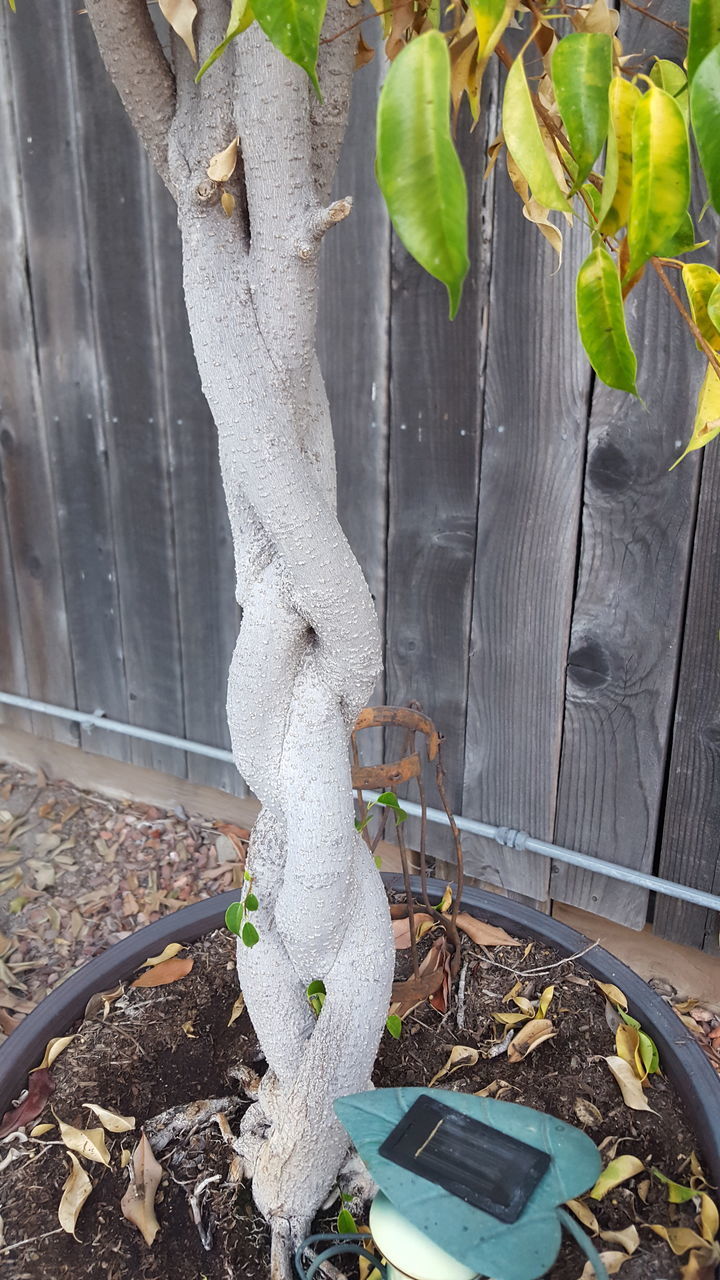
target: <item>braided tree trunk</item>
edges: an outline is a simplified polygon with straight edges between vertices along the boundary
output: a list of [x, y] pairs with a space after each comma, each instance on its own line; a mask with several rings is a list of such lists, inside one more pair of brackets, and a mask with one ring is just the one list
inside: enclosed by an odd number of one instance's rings
[[[244, 1120], [244, 1150], [257, 1204], [273, 1225], [276, 1272], [290, 1239], [299, 1239], [336, 1178], [347, 1144], [331, 1108], [334, 1098], [367, 1087], [387, 1012], [392, 979], [392, 949], [387, 905], [378, 872], [354, 827], [348, 746], [353, 721], [371, 693], [380, 663], [379, 632], [369, 592], [336, 518], [334, 456], [328, 405], [315, 351], [317, 260], [322, 234], [349, 212], [350, 201], [327, 203], [345, 123], [354, 58], [353, 35], [323, 44], [319, 72], [325, 102], [315, 102], [306, 75], [274, 50], [256, 24], [234, 42], [198, 85], [186, 48], [174, 39], [172, 71], [156, 40], [142, 0], [89, 0], [88, 8], [106, 64], [159, 170], [176, 198], [182, 238], [186, 303], [203, 389], [217, 425], [223, 478], [234, 541], [242, 625], [229, 676], [228, 713], [235, 761], [263, 806], [250, 843], [249, 867], [260, 906], [254, 917], [261, 939], [252, 950], [238, 944], [238, 972], [249, 1012], [269, 1065], [258, 1102]], [[209, 159], [239, 134], [240, 162], [225, 187], [237, 203], [229, 218], [220, 206], [220, 191], [206, 176]], [[223, 37], [230, 0], [200, 0], [196, 32], [200, 61]], [[314, 979], [323, 979], [328, 995], [317, 1021], [309, 1006], [305, 987]], [[347, 24], [344, 0], [330, 0], [325, 35]]]

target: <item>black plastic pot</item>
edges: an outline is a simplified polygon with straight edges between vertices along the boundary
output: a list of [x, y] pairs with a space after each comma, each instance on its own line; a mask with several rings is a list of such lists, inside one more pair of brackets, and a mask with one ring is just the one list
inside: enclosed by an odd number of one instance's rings
[[[0, 1048], [0, 1117], [25, 1086], [27, 1074], [41, 1060], [48, 1040], [64, 1033], [81, 1017], [92, 994], [111, 989], [128, 977], [151, 955], [172, 941], [188, 943], [223, 925], [225, 908], [238, 897], [235, 890], [183, 909], [139, 930], [87, 964], [57, 988], [22, 1022]], [[630, 1010], [658, 1045], [662, 1067], [678, 1093], [701, 1146], [704, 1164], [714, 1185], [720, 1185], [720, 1082], [704, 1055], [675, 1013], [640, 977], [606, 951], [597, 946], [582, 957], [582, 966], [596, 979], [617, 984], [627, 996]], [[463, 896], [462, 909], [520, 936], [528, 936], [555, 947], [560, 954], [572, 955], [582, 951], [589, 941], [582, 935], [550, 917], [511, 900], [468, 887]], [[402, 890], [401, 877], [384, 875], [388, 888]], [[441, 897], [444, 886], [439, 881], [429, 881], [431, 894]]]

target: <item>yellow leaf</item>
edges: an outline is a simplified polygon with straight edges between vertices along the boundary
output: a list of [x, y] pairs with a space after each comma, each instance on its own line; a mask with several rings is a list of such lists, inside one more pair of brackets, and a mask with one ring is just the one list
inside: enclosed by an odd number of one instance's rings
[[642, 1082], [648, 1077], [644, 1066], [640, 1052], [640, 1038], [637, 1029], [629, 1025], [622, 1023], [617, 1028], [615, 1038], [617, 1054], [628, 1064], [637, 1078]]
[[193, 60], [197, 60], [195, 44], [192, 28], [197, 12], [197, 7], [194, 0], [159, 0], [159, 7], [167, 22], [187, 47]]
[[235, 1001], [232, 1007], [230, 1018], [227, 1024], [228, 1027], [232, 1026], [241, 1016], [245, 1009], [245, 1002], [243, 994], [241, 992]]
[[720, 333], [714, 324], [708, 312], [708, 302], [714, 290], [720, 283], [720, 273], [710, 266], [702, 263], [692, 262], [684, 265], [682, 269], [682, 277], [694, 322], [713, 350], [720, 351]]
[[127, 1149], [123, 1148], [121, 1152], [120, 1159], [120, 1169], [125, 1169], [130, 1162], [132, 1156], [131, 1152]]
[[39, 1137], [55, 1128], [54, 1124], [45, 1123], [36, 1125], [33, 1129], [30, 1130], [29, 1137]]
[[172, 958], [185, 949], [183, 944], [175, 942], [169, 943], [159, 955], [147, 958], [145, 962], [140, 967], [142, 968], [154, 966], [163, 963], [167, 960]]
[[[691, 437], [684, 451], [668, 470], [674, 469], [690, 452], [702, 448], [720, 433], [720, 380], [710, 364], [708, 364], [698, 400], [697, 412]], [[679, 1015], [692, 1029], [692, 1019]]]
[[555, 987], [551, 985], [543, 990], [540, 997], [537, 1012], [535, 1016], [539, 1019], [545, 1018], [548, 1009], [554, 997]]
[[84, 1103], [83, 1105], [92, 1111], [97, 1117], [105, 1129], [114, 1133], [118, 1133], [127, 1132], [135, 1128], [136, 1122], [135, 1117], [125, 1117], [113, 1112], [93, 1103]]
[[468, 0], [478, 37], [479, 57], [480, 62], [486, 62], [492, 54], [510, 21], [515, 7], [513, 0]]
[[661, 1224], [647, 1224], [652, 1231], [666, 1241], [676, 1256], [680, 1256], [692, 1248], [705, 1248], [706, 1242], [703, 1238], [691, 1229], [682, 1227], [668, 1228]]
[[517, 981], [505, 994], [502, 999], [503, 1004], [507, 1003], [514, 999], [522, 989], [522, 981]]
[[139, 1229], [147, 1245], [151, 1246], [160, 1227], [154, 1209], [155, 1196], [162, 1176], [162, 1167], [155, 1158], [144, 1132], [132, 1156], [132, 1176], [130, 1184], [121, 1201], [121, 1208], [125, 1217]]
[[526, 1024], [516, 1035], [508, 1047], [508, 1060], [512, 1062], [521, 1061], [532, 1053], [543, 1043], [556, 1035], [556, 1032], [551, 1021], [546, 1019], [535, 1019]]
[[65, 1232], [74, 1235], [79, 1214], [83, 1206], [93, 1189], [90, 1177], [73, 1154], [69, 1153], [72, 1166], [71, 1171], [63, 1186], [62, 1194], [58, 1210], [58, 1218], [60, 1225]]
[[614, 36], [618, 28], [620, 15], [617, 10], [609, 8], [607, 0], [595, 0], [591, 6], [583, 6], [570, 13], [571, 20], [574, 28], [580, 31], [605, 34]]
[[213, 155], [207, 168], [207, 176], [215, 182], [227, 182], [232, 175], [236, 167], [238, 158], [239, 137], [234, 137], [225, 149]]
[[566, 1202], [566, 1205], [579, 1220], [592, 1234], [597, 1235], [599, 1231], [599, 1225], [595, 1216], [590, 1208], [582, 1200], [572, 1199]]
[[681, 1268], [680, 1273], [682, 1280], [716, 1280], [718, 1263], [720, 1263], [720, 1249], [717, 1244], [707, 1245], [702, 1249], [693, 1250], [689, 1255], [687, 1263]]
[[479, 1051], [469, 1046], [454, 1045], [446, 1062], [433, 1078], [428, 1087], [433, 1087], [437, 1082], [461, 1067], [475, 1066], [478, 1061]]
[[600, 1232], [600, 1237], [605, 1243], [619, 1244], [625, 1251], [628, 1255], [632, 1255], [636, 1250], [640, 1243], [639, 1233], [634, 1225], [631, 1225], [622, 1230], [613, 1231], [609, 1230]]
[[449, 911], [453, 900], [453, 895], [451, 886], [447, 885], [440, 902], [438, 905], [437, 910], [442, 913]]
[[[618, 1251], [604, 1251], [599, 1255], [608, 1275], [615, 1275], [628, 1257], [626, 1253]], [[596, 1280], [596, 1272], [592, 1262], [588, 1261], [585, 1265], [579, 1280]]]
[[590, 1198], [600, 1201], [608, 1192], [644, 1170], [643, 1164], [637, 1157], [630, 1155], [623, 1155], [611, 1161], [600, 1175], [596, 1183], [589, 1193]]
[[221, 205], [224, 213], [229, 217], [231, 216], [234, 211], [236, 202], [234, 197], [229, 191], [223, 191], [221, 198]]
[[603, 983], [596, 980], [595, 984], [614, 1005], [618, 1005], [626, 1011], [628, 1007], [627, 999], [623, 992], [616, 986], [610, 983]]
[[511, 1027], [519, 1025], [527, 1021], [528, 1015], [518, 1012], [505, 1013], [504, 1011], [499, 1011], [492, 1014], [494, 1019], [506, 1026]]
[[705, 1241], [711, 1243], [717, 1238], [720, 1228], [720, 1217], [717, 1207], [712, 1199], [703, 1192], [700, 1197], [700, 1211], [698, 1223]]
[[52, 1038], [47, 1044], [42, 1062], [32, 1071], [44, 1069], [51, 1067], [58, 1057], [71, 1042], [75, 1037], [74, 1035]]
[[107, 1165], [111, 1164], [105, 1141], [103, 1128], [97, 1128], [82, 1130], [58, 1120], [58, 1125], [61, 1139], [68, 1149], [90, 1160]]
[[640, 1081], [629, 1064], [621, 1058], [612, 1056], [605, 1059], [611, 1072], [619, 1085], [625, 1104], [633, 1110], [646, 1111], [653, 1111], [647, 1101]]

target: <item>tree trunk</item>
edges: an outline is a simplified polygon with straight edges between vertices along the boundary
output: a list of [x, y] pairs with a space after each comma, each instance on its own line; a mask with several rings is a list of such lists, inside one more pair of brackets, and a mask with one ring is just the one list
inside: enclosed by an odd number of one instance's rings
[[[349, 212], [350, 201], [327, 205], [344, 126], [354, 61], [354, 33], [323, 45], [319, 71], [325, 102], [315, 103], [306, 74], [278, 54], [255, 24], [232, 44], [196, 87], [193, 65], [183, 44], [172, 38], [176, 101], [166, 152], [154, 137], [155, 158], [178, 202], [187, 310], [203, 389], [217, 425], [223, 480], [234, 542], [242, 623], [228, 684], [228, 717], [237, 768], [263, 804], [250, 844], [248, 867], [260, 906], [254, 917], [261, 940], [251, 949], [238, 942], [238, 971], [246, 1002], [269, 1066], [258, 1101], [244, 1119], [244, 1150], [257, 1204], [273, 1226], [274, 1275], [284, 1272], [289, 1244], [298, 1242], [336, 1179], [348, 1143], [331, 1109], [335, 1097], [367, 1088], [391, 993], [393, 954], [386, 897], [372, 858], [354, 828], [348, 740], [356, 715], [371, 694], [380, 664], [379, 632], [369, 592], [336, 518], [334, 454], [328, 405], [315, 351], [317, 260], [322, 233]], [[237, 202], [229, 218], [220, 206], [220, 190], [206, 177], [209, 160], [239, 134], [241, 162], [224, 187]], [[228, 19], [229, 0], [204, 0], [195, 27], [200, 62], [221, 39]], [[114, 21], [105, 0], [90, 0], [89, 10], [107, 64], [118, 54], [103, 25]], [[142, 85], [110, 68], [130, 112], [142, 121]], [[317, 1021], [306, 997], [306, 986], [317, 978], [326, 983], [326, 1001]], [[348, 25], [345, 4], [331, 0], [324, 35]], [[136, 0], [114, 0], [123, 11]]]

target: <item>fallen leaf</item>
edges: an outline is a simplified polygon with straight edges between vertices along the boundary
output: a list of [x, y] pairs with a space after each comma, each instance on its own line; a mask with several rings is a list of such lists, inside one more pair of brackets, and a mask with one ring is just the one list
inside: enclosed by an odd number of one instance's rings
[[619, 1085], [623, 1098], [627, 1106], [634, 1110], [645, 1111], [653, 1111], [648, 1103], [640, 1081], [629, 1064], [619, 1057], [607, 1057], [605, 1060], [611, 1072]]
[[188, 1020], [182, 1024], [182, 1030], [187, 1037], [193, 1039], [198, 1037], [193, 1025], [192, 1021]]
[[159, 0], [159, 7], [166, 20], [187, 47], [194, 61], [197, 60], [195, 44], [192, 29], [197, 10], [194, 0]]
[[132, 1154], [130, 1150], [123, 1148], [120, 1155], [120, 1168], [124, 1170], [130, 1162], [132, 1158]]
[[718, 1263], [720, 1263], [720, 1247], [715, 1244], [711, 1246], [707, 1245], [702, 1249], [693, 1250], [690, 1254], [687, 1263], [681, 1268], [680, 1273], [682, 1280], [716, 1280]]
[[636, 1187], [636, 1191], [642, 1203], [646, 1204], [651, 1184], [650, 1179], [646, 1178], [638, 1182]]
[[438, 1081], [460, 1068], [477, 1065], [479, 1057], [479, 1051], [469, 1046], [454, 1045], [446, 1062], [431, 1080], [428, 1087], [432, 1088]]
[[551, 1021], [547, 1019], [536, 1019], [528, 1023], [518, 1031], [508, 1048], [508, 1061], [517, 1062], [522, 1060], [537, 1049], [540, 1045], [557, 1034]]
[[511, 1012], [497, 1011], [492, 1014], [493, 1018], [497, 1021], [506, 1026], [513, 1027], [528, 1021], [528, 1014], [520, 1012]]
[[228, 1027], [232, 1026], [241, 1016], [245, 1009], [245, 1000], [242, 991], [236, 999], [232, 1007], [230, 1018], [227, 1024]]
[[453, 896], [452, 887], [448, 884], [445, 889], [437, 909], [441, 914], [448, 913], [452, 904]]
[[58, 1219], [64, 1231], [74, 1236], [78, 1218], [82, 1208], [92, 1191], [93, 1187], [91, 1179], [74, 1154], [68, 1153], [72, 1166], [71, 1171], [63, 1186], [62, 1194], [58, 1210]]
[[0, 1137], [4, 1137], [34, 1120], [40, 1115], [54, 1089], [54, 1085], [48, 1069], [38, 1069], [28, 1076], [28, 1092], [26, 1098], [17, 1106], [8, 1110], [0, 1122]]
[[52, 1038], [47, 1044], [42, 1062], [31, 1073], [51, 1067], [58, 1057], [71, 1042], [75, 1038], [74, 1034], [69, 1036]]
[[646, 1224], [654, 1233], [664, 1239], [669, 1245], [675, 1255], [679, 1256], [694, 1248], [705, 1248], [707, 1242], [696, 1232], [688, 1228], [680, 1227], [668, 1228], [661, 1224]]
[[536, 1013], [535, 1015], [537, 1019], [545, 1019], [547, 1011], [553, 999], [555, 991], [555, 987], [551, 985], [543, 989], [540, 997]]
[[158, 963], [153, 968], [149, 969], [131, 983], [131, 987], [152, 987], [170, 984], [186, 976], [192, 970], [194, 961], [191, 957], [181, 958], [176, 957]]
[[611, 1161], [600, 1175], [594, 1186], [588, 1194], [593, 1199], [599, 1201], [611, 1190], [644, 1171], [644, 1165], [637, 1157], [630, 1155], [623, 1155]]
[[39, 1137], [54, 1129], [56, 1125], [49, 1123], [43, 1123], [35, 1126], [30, 1131], [29, 1137]]
[[591, 1209], [582, 1200], [572, 1199], [566, 1202], [566, 1206], [592, 1234], [597, 1235], [599, 1231], [599, 1225], [597, 1219]]
[[624, 1229], [615, 1231], [609, 1230], [600, 1232], [600, 1238], [607, 1243], [619, 1244], [625, 1251], [628, 1255], [632, 1255], [636, 1250], [640, 1243], [639, 1233], [633, 1224]]
[[437, 938], [419, 965], [419, 973], [417, 977], [413, 976], [405, 981], [393, 983], [390, 1011], [402, 1018], [435, 992], [443, 985], [445, 977], [443, 966], [445, 950], [445, 938]]
[[180, 952], [185, 949], [183, 945], [177, 942], [173, 942], [168, 944], [159, 955], [147, 958], [139, 968], [154, 967], [176, 956]]
[[574, 1112], [581, 1125], [591, 1128], [593, 1128], [602, 1123], [603, 1119], [602, 1113], [599, 1110], [593, 1103], [581, 1097], [576, 1097], [574, 1104]]
[[[608, 1275], [615, 1275], [628, 1257], [626, 1253], [618, 1251], [605, 1251], [598, 1254], [604, 1266]], [[585, 1265], [579, 1280], [596, 1280], [596, 1272], [592, 1262], [588, 1261]]]
[[[396, 949], [408, 949], [411, 944], [410, 921], [409, 917], [392, 921], [392, 927]], [[428, 913], [416, 913], [414, 918], [416, 927], [416, 940], [423, 936], [420, 931], [423, 925], [427, 926], [425, 932], [435, 924], [433, 919]]]
[[521, 946], [522, 942], [510, 936], [504, 929], [489, 924], [476, 918], [468, 913], [460, 912], [456, 918], [456, 926], [478, 945], [493, 946]]
[[656, 1168], [652, 1167], [650, 1171], [655, 1178], [667, 1187], [667, 1196], [668, 1202], [676, 1204], [683, 1203], [693, 1198], [696, 1193], [692, 1187], [688, 1187], [673, 1181]]
[[236, 168], [238, 157], [239, 137], [235, 137], [226, 147], [211, 158], [206, 171], [209, 178], [216, 182], [222, 183], [228, 181]]
[[617, 1055], [626, 1062], [635, 1076], [641, 1082], [647, 1078], [647, 1072], [643, 1063], [640, 1051], [640, 1041], [638, 1031], [633, 1027], [621, 1022], [615, 1033], [615, 1039]]
[[707, 1243], [713, 1243], [718, 1235], [720, 1228], [720, 1217], [717, 1207], [712, 1199], [703, 1192], [700, 1197], [700, 1212], [696, 1220]]
[[482, 1089], [475, 1092], [474, 1096], [485, 1097], [495, 1097], [502, 1091], [506, 1091], [512, 1087], [506, 1082], [496, 1079]]
[[123, 1116], [108, 1110], [94, 1103], [84, 1103], [83, 1105], [92, 1111], [100, 1121], [103, 1127], [110, 1132], [117, 1133], [128, 1132], [136, 1127], [136, 1122], [135, 1117], [129, 1117]]
[[618, 1005], [627, 1011], [627, 998], [621, 990], [613, 984], [609, 983], [605, 983], [595, 980], [595, 984], [606, 996], [613, 1004]]
[[98, 1013], [102, 1011], [104, 1020], [107, 1017], [112, 1003], [124, 994], [124, 986], [118, 983], [118, 986], [112, 990], [96, 993], [91, 997], [86, 1006], [84, 1016], [86, 1020], [93, 1017]]
[[162, 1167], [155, 1158], [148, 1140], [144, 1132], [132, 1156], [131, 1171], [131, 1182], [121, 1201], [121, 1208], [125, 1217], [139, 1229], [147, 1245], [152, 1245], [159, 1229], [159, 1225], [154, 1208], [155, 1197], [162, 1175]]
[[103, 1128], [95, 1128], [82, 1130], [58, 1120], [58, 1126], [61, 1139], [68, 1149], [92, 1161], [104, 1164], [109, 1166], [110, 1162], [109, 1154], [106, 1146]]

